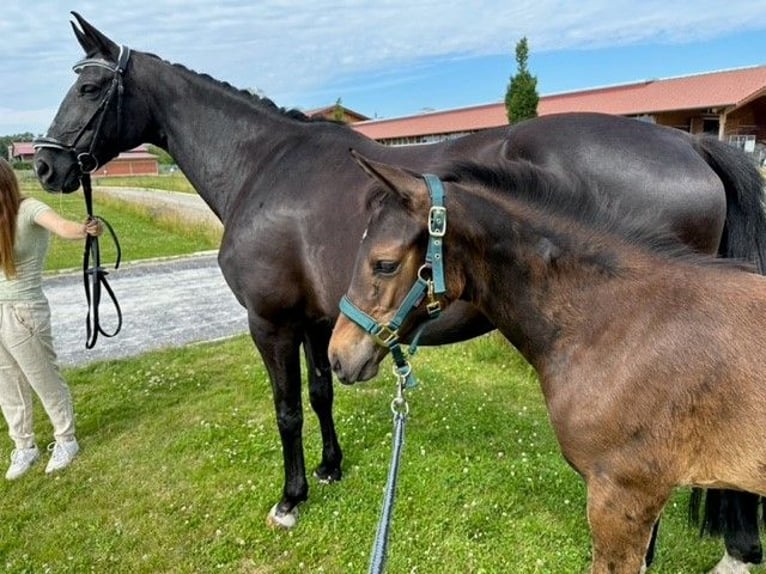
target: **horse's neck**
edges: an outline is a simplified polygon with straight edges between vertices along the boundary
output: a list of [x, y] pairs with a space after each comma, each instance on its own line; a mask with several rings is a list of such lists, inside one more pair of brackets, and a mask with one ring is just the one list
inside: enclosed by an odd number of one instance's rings
[[265, 171], [264, 166], [274, 155], [273, 150], [288, 137], [290, 120], [255, 99], [250, 100], [243, 94], [196, 73], [159, 61], [151, 66], [160, 68], [151, 71], [152, 80], [149, 84], [153, 93], [151, 111], [155, 124], [150, 135], [151, 142], [163, 148], [171, 155], [200, 195], [221, 220], [225, 223], [239, 192], [252, 175]]

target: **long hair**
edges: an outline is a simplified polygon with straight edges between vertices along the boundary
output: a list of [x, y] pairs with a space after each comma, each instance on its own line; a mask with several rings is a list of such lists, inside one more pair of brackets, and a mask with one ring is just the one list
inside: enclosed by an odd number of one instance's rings
[[16, 267], [14, 259], [14, 247], [19, 207], [22, 199], [17, 178], [10, 164], [4, 159], [0, 157], [0, 266], [5, 274], [6, 278], [13, 278], [16, 274]]

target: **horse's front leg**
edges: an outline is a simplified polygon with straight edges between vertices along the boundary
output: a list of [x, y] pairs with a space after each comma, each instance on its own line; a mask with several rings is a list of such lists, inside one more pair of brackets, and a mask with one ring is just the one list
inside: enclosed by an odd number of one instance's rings
[[288, 325], [276, 325], [251, 314], [249, 321], [251, 335], [261, 355], [269, 375], [272, 388], [277, 424], [282, 445], [284, 469], [284, 486], [281, 500], [271, 509], [267, 519], [269, 524], [276, 527], [291, 528], [297, 523], [297, 505], [308, 498], [308, 484], [306, 479], [302, 437], [303, 415], [302, 408], [299, 351], [301, 337], [297, 330]]
[[329, 483], [340, 480], [342, 476], [341, 462], [342, 458], [342, 452], [338, 441], [332, 412], [334, 397], [332, 374], [327, 353], [332, 328], [328, 325], [319, 325], [308, 329], [304, 341], [304, 347], [308, 369], [309, 391], [310, 403], [318, 418], [321, 432], [323, 446], [321, 463], [316, 468], [314, 474], [320, 482]]
[[655, 524], [666, 501], [670, 494], [670, 490], [658, 488], [651, 492], [631, 489], [616, 485], [614, 481], [606, 477], [588, 481], [588, 496], [587, 509], [592, 541], [592, 557], [591, 574], [639, 574], [646, 571], [645, 558]]

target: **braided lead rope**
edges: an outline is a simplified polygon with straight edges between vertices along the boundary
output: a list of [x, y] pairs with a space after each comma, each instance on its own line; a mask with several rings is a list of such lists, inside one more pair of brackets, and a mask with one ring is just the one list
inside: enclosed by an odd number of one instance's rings
[[373, 545], [369, 570], [369, 574], [380, 574], [384, 572], [387, 554], [388, 541], [395, 498], [401, 455], [404, 442], [405, 425], [409, 410], [404, 396], [404, 392], [408, 385], [408, 379], [409, 373], [402, 373], [394, 367], [394, 373], [398, 380], [398, 390], [396, 398], [391, 403], [394, 424], [392, 454], [383, 502], [375, 539]]

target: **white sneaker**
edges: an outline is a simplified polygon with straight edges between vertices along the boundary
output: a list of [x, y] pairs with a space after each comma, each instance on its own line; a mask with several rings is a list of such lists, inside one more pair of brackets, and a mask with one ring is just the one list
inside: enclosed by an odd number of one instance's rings
[[5, 476], [6, 480], [14, 480], [25, 474], [39, 458], [40, 454], [37, 445], [29, 448], [14, 449], [11, 454], [11, 463]]
[[52, 453], [45, 470], [47, 474], [60, 470], [68, 466], [79, 452], [79, 446], [75, 438], [70, 441], [64, 442], [54, 442], [48, 445], [47, 449]]

